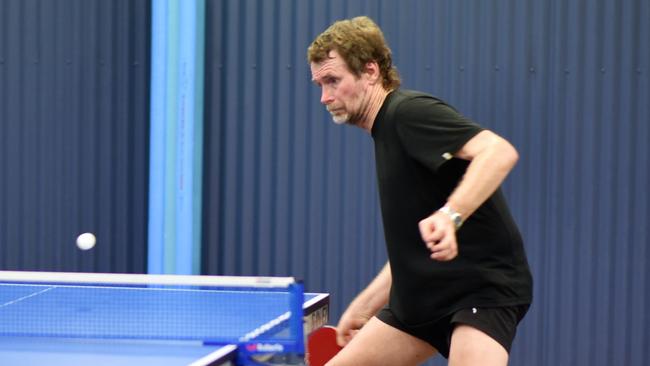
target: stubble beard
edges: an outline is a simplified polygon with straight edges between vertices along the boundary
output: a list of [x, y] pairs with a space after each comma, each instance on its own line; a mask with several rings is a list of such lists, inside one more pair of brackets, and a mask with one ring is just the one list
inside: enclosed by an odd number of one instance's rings
[[331, 114], [333, 122], [338, 125], [342, 125], [348, 123], [349, 121], [349, 114], [345, 113], [347, 114]]
[[[353, 114], [348, 111], [342, 114], [335, 114], [331, 112], [330, 113], [332, 117], [333, 122], [338, 125], [350, 124], [351, 125], [356, 126], [360, 125], [362, 118], [363, 109], [361, 108]], [[360, 103], [358, 104], [361, 106], [368, 102], [367, 100], [367, 93], [363, 92], [359, 96]]]

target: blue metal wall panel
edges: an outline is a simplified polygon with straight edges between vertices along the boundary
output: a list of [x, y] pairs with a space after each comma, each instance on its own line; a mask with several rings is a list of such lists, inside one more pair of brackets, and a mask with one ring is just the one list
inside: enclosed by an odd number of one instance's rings
[[[206, 62], [206, 163], [205, 174], [204, 273], [290, 275], [302, 277], [310, 290], [324, 290], [336, 286], [346, 292], [346, 296], [338, 296], [339, 308], [354, 295], [359, 287], [377, 272], [376, 264], [385, 258], [377, 221], [378, 216], [370, 140], [360, 132], [335, 128], [327, 119], [318, 103], [318, 93], [309, 82], [309, 68], [305, 61], [305, 49], [314, 33], [326, 25], [325, 19], [318, 18], [320, 24], [316, 26], [313, 6], [323, 6], [317, 3], [283, 1], [263, 2], [212, 1], [207, 3]], [[338, 269], [345, 265], [357, 274], [351, 279]]]
[[334, 318], [375, 273], [385, 259], [375, 183], [371, 141], [360, 131], [333, 126], [318, 102], [318, 92], [310, 83], [304, 52], [310, 41], [334, 20], [364, 14], [374, 18], [384, 30], [407, 88], [425, 90], [446, 99], [472, 118], [510, 139], [518, 148], [522, 159], [505, 184], [505, 191], [524, 235], [535, 280], [535, 302], [521, 328], [512, 356], [512, 365], [649, 365], [650, 318], [644, 311], [650, 304], [649, 238], [650, 198], [646, 191], [649, 177], [650, 106], [650, 4], [644, 0], [546, 1], [254, 1], [208, 0], [206, 63], [206, 189], [204, 269], [205, 273], [295, 275], [305, 279], [308, 290], [332, 291]]
[[[0, 3], [0, 269], [132, 272], [144, 272], [146, 268], [146, 209], [147, 205], [150, 12], [149, 1], [85, 1], [5, 0]], [[85, 231], [95, 232], [98, 238], [97, 248], [87, 252], [76, 250], [75, 237]]]

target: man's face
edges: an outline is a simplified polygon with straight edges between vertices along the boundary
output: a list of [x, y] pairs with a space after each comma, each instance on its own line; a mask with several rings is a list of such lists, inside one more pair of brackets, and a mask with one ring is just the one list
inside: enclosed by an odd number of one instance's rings
[[348, 123], [353, 124], [358, 123], [365, 106], [368, 86], [366, 73], [362, 73], [361, 77], [356, 77], [348, 68], [345, 62], [336, 51], [330, 51], [329, 57], [320, 63], [311, 63], [312, 81], [322, 89], [321, 101], [330, 113], [335, 123], [340, 124]]

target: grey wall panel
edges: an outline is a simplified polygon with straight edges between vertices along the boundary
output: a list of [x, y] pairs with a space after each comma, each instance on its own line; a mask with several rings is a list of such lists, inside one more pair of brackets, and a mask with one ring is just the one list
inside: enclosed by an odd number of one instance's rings
[[[146, 220], [148, 157], [150, 6], [148, 1], [69, 1], [7, 0], [0, 3], [0, 268], [8, 269], [131, 272], [144, 272], [146, 263]], [[85, 253], [77, 250], [74, 243], [77, 235], [86, 231], [94, 232], [99, 239], [96, 248]]]

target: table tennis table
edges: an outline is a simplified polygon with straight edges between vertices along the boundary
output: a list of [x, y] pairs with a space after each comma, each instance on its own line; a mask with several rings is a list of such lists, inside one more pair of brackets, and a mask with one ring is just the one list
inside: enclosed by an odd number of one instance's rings
[[[225, 280], [235, 283], [225, 287], [215, 286], [211, 281], [218, 277], [220, 281], [226, 277], [204, 276], [129, 275], [0, 271], [0, 365], [183, 365], [298, 364], [302, 362], [301, 354], [289, 345], [296, 333], [291, 328], [293, 310], [288, 302], [296, 302], [296, 295], [265, 286], [278, 278], [246, 277], [229, 277]], [[328, 320], [329, 294], [299, 293], [300, 346], [304, 347], [304, 338], [312, 331], [326, 324]], [[115, 281], [118, 276], [131, 280], [138, 279], [134, 283]], [[193, 284], [177, 283], [179, 279], [199, 281]], [[160, 283], [152, 280], [171, 279], [174, 284]], [[38, 276], [38, 281], [23, 278], [25, 274]], [[254, 289], [250, 287], [251, 281], [262, 286]], [[75, 282], [82, 277], [86, 283]]]

